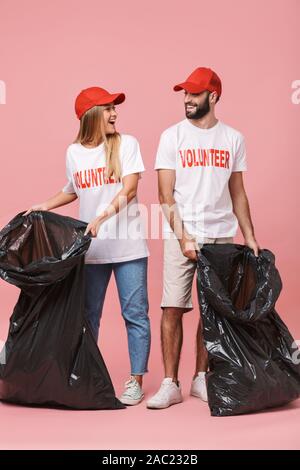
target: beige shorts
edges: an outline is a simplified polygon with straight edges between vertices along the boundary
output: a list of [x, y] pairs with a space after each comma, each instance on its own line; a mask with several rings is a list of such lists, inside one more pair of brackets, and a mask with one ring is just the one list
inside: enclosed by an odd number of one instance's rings
[[[164, 252], [163, 275], [163, 295], [161, 305], [162, 308], [167, 307], [175, 307], [184, 309], [187, 312], [193, 309], [192, 298], [192, 286], [195, 272], [197, 267], [197, 263], [189, 259], [183, 255], [177, 238], [175, 236], [164, 240]], [[215, 243], [219, 244], [224, 243], [233, 243], [233, 237], [225, 237], [221, 238], [205, 238], [203, 243], [199, 243], [199, 249], [201, 249], [204, 243]]]

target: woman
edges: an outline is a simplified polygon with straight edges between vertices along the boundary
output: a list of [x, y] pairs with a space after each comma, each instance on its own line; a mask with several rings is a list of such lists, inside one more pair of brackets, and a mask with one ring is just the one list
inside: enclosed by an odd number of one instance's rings
[[147, 274], [148, 248], [145, 240], [140, 231], [140, 216], [137, 205], [136, 195], [140, 173], [145, 171], [138, 142], [133, 136], [118, 133], [115, 126], [117, 117], [115, 105], [123, 102], [126, 96], [122, 93], [112, 94], [99, 87], [92, 87], [82, 91], [76, 99], [75, 110], [80, 122], [80, 128], [75, 142], [68, 147], [66, 158], [67, 183], [62, 190], [44, 203], [32, 206], [24, 215], [34, 210], [49, 210], [70, 203], [78, 197], [80, 206], [79, 219], [88, 222], [85, 234], [90, 233], [93, 238], [85, 257], [85, 302], [86, 316], [97, 341], [99, 326], [106, 290], [113, 271], [116, 280], [121, 308], [127, 331], [131, 370], [131, 377], [125, 384], [125, 389], [120, 399], [124, 404], [135, 405], [142, 401], [144, 394], [142, 388], [143, 375], [147, 370], [150, 347], [150, 324], [148, 314]]

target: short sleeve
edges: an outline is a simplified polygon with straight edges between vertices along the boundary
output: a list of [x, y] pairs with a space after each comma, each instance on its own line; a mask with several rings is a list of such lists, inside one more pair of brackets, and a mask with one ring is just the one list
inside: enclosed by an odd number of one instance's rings
[[122, 177], [132, 174], [139, 173], [139, 174], [145, 171], [145, 167], [144, 166], [140, 149], [139, 143], [137, 139], [132, 136], [127, 135], [122, 137], [124, 140], [122, 143], [122, 156], [121, 161], [122, 173]]
[[236, 143], [233, 160], [233, 165], [232, 170], [233, 172], [238, 171], [246, 171], [247, 169], [246, 155], [245, 140], [242, 134], [239, 134], [239, 136], [236, 142]]
[[164, 169], [176, 169], [176, 149], [174, 143], [174, 139], [169, 133], [163, 132], [161, 135], [157, 151], [155, 165], [155, 170]]
[[67, 181], [66, 185], [62, 188], [62, 191], [66, 193], [76, 193], [76, 191], [75, 191], [72, 179], [72, 174], [70, 166], [69, 159], [68, 151], [67, 150], [66, 159], [66, 173]]

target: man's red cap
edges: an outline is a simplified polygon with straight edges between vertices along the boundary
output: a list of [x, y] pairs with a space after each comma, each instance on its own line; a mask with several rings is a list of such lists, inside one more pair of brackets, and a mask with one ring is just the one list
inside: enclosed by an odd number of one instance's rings
[[183, 89], [190, 93], [200, 93], [206, 90], [212, 92], [216, 91], [219, 97], [221, 96], [222, 90], [221, 80], [215, 72], [209, 68], [199, 67], [192, 72], [186, 80], [186, 81], [173, 87], [174, 91], [178, 91]]
[[117, 104], [122, 103], [125, 99], [125, 93], [119, 93], [111, 94], [106, 90], [99, 87], [91, 87], [81, 91], [77, 97], [75, 103], [75, 111], [79, 120], [85, 112], [91, 108], [97, 105], [104, 105], [112, 103]]

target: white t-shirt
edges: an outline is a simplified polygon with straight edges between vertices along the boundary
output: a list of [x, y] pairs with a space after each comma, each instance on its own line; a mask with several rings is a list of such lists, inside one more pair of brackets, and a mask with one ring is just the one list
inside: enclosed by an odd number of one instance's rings
[[[241, 133], [220, 121], [209, 129], [201, 129], [185, 119], [167, 129], [161, 135], [156, 158], [155, 169], [172, 169], [176, 171], [176, 179], [174, 191], [174, 197], [181, 217], [188, 232], [201, 242], [206, 237], [224, 237], [235, 236], [238, 226], [238, 221], [232, 210], [232, 203], [228, 183], [232, 171], [243, 171], [247, 170], [244, 138]], [[171, 232], [171, 228], [166, 219], [164, 225], [164, 233]]]
[[[79, 199], [79, 220], [89, 223], [105, 210], [123, 186], [121, 181], [116, 181], [113, 177], [106, 179], [104, 172], [106, 164], [104, 142], [95, 148], [87, 148], [77, 142], [68, 146], [66, 157], [66, 172], [68, 181], [61, 191], [68, 193], [76, 193]], [[89, 248], [85, 256], [85, 264], [110, 263], [128, 261], [148, 256], [149, 253], [143, 230], [137, 199], [136, 196], [129, 204], [103, 223], [98, 231], [97, 237], [93, 237]], [[138, 141], [132, 135], [121, 134], [120, 152], [121, 176], [124, 177], [130, 174], [139, 173], [145, 171]]]

